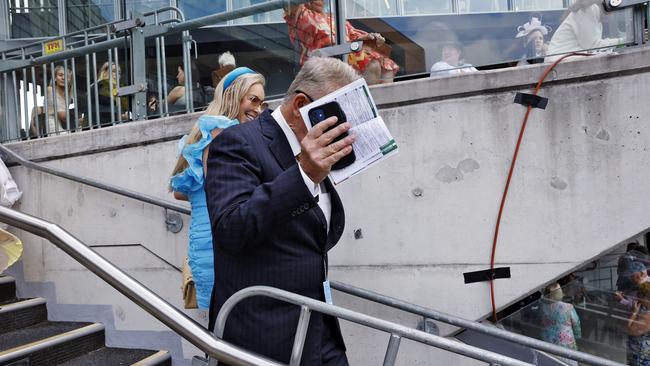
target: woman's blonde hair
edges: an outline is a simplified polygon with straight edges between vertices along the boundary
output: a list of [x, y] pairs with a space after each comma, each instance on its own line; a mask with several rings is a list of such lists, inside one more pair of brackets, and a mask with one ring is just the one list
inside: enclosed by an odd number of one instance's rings
[[555, 282], [557, 283], [552, 284], [547, 287], [547, 295], [549, 299], [556, 301], [562, 301], [564, 296], [562, 289], [559, 283]]
[[[109, 64], [110, 63], [106, 62], [101, 66], [99, 73], [98, 74], [98, 81], [105, 80], [109, 80]], [[120, 69], [118, 65], [116, 63], [112, 63], [113, 67], [117, 68], [116, 69], [116, 74], [119, 74]], [[114, 85], [116, 82], [116, 80], [113, 80]]]
[[[66, 70], [63, 65], [59, 65], [55, 67], [54, 72], [54, 79], [52, 79], [50, 84], [52, 87], [53, 91], [53, 95], [55, 95], [56, 84], [55, 79], [56, 81], [56, 74], [61, 70], [64, 74], [64, 79], [66, 76]], [[67, 80], [68, 78], [66, 85], [67, 85], [68, 97], [72, 99], [73, 99], [72, 71], [69, 68], [67, 71]]]
[[[214, 99], [209, 105], [204, 115], [215, 116], [224, 116], [230, 119], [237, 119], [241, 103], [243, 99], [253, 85], [258, 84], [265, 86], [265, 78], [260, 74], [257, 73], [253, 74], [244, 74], [237, 77], [227, 89], [223, 91], [224, 76], [215, 89]], [[195, 143], [201, 139], [202, 135], [197, 122], [192, 128], [187, 137], [185, 144], [190, 144]], [[189, 165], [181, 153], [171, 174], [172, 177], [186, 169]], [[168, 190], [172, 191], [171, 185]]]
[[650, 300], [650, 284], [649, 282], [645, 282], [638, 285], [637, 297], [640, 299], [649, 300]]
[[207, 107], [205, 114], [212, 116], [224, 116], [230, 119], [235, 119], [238, 115], [241, 102], [252, 86], [256, 84], [261, 84], [264, 88], [265, 82], [264, 77], [260, 74], [243, 74], [236, 78], [224, 92], [223, 88], [223, 84], [227, 77], [223, 77], [215, 89], [213, 101]]

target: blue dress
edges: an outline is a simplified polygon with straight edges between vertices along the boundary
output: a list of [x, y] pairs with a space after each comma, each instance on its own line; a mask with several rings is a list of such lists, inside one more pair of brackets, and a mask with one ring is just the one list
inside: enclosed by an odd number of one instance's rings
[[212, 140], [211, 131], [216, 128], [223, 129], [240, 123], [236, 120], [231, 120], [222, 116], [201, 116], [197, 122], [202, 135], [200, 140], [191, 144], [185, 144], [186, 136], [179, 142], [179, 149], [189, 166], [184, 170], [171, 178], [171, 186], [173, 191], [182, 193], [188, 197], [192, 210], [189, 236], [188, 259], [196, 289], [197, 301], [199, 309], [209, 309], [211, 294], [214, 283], [214, 259], [211, 228], [207, 207], [204, 187], [203, 158], [203, 152]]
[[[633, 366], [646, 366], [650, 365], [650, 331], [642, 335], [636, 336], [628, 335], [627, 350], [627, 364]], [[645, 312], [650, 311], [643, 306], [640, 312]]]

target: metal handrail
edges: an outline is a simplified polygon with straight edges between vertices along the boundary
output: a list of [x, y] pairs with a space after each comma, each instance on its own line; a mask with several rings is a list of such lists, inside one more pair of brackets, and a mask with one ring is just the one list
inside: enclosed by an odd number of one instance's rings
[[[145, 38], [151, 38], [167, 36], [173, 34], [191, 30], [208, 25], [241, 18], [248, 16], [271, 11], [282, 8], [286, 4], [286, 0], [271, 0], [265, 2], [225, 12], [214, 14], [167, 26], [149, 27], [143, 27]], [[125, 41], [122, 39], [110, 39], [103, 42], [62, 51], [49, 55], [43, 55], [36, 57], [31, 57], [27, 60], [16, 60], [11, 64], [7, 62], [7, 67], [0, 68], [2, 73], [6, 73], [46, 63], [51, 63], [70, 58], [83, 56], [87, 53], [96, 52], [113, 48], [120, 46]], [[310, 0], [292, 0], [292, 4], [298, 4], [306, 2]], [[36, 43], [39, 45], [42, 41]], [[127, 35], [126, 38], [131, 37]]]
[[521, 335], [495, 327], [487, 326], [483, 324], [463, 318], [410, 303], [388, 296], [340, 282], [331, 280], [330, 284], [332, 288], [345, 293], [372, 301], [384, 305], [445, 323], [477, 332], [536, 349], [581, 362], [593, 365], [606, 366], [624, 366], [624, 364], [609, 360], [586, 353], [562, 347], [533, 338]]
[[27, 168], [37, 170], [45, 173], [54, 175], [103, 190], [124, 196], [147, 203], [188, 215], [191, 215], [191, 210], [187, 207], [146, 194], [108, 184], [95, 179], [80, 176], [58, 169], [42, 165], [25, 159], [1, 144], [0, 145], [0, 153], [9, 157], [15, 162]]
[[[77, 31], [66, 34], [62, 36], [61, 35], [46, 37], [34, 42], [3, 50], [6, 53], [11, 53], [15, 51], [19, 51], [22, 49], [26, 49], [33, 48], [37, 50], [41, 50], [44, 43], [57, 39], [94, 34], [102, 34], [100, 33], [93, 33], [93, 31], [98, 30], [104, 31], [111, 25], [120, 23], [124, 21], [124, 19], [118, 19], [113, 21], [104, 23]], [[184, 15], [180, 8], [172, 6], [166, 6], [141, 14], [145, 17], [155, 16], [166, 11], [175, 12], [177, 17], [169, 19], [170, 20], [182, 22], [186, 21]]]
[[247, 366], [259, 365], [268, 366], [279, 366], [280, 364], [216, 338], [206, 329], [117, 267], [59, 226], [41, 219], [4, 207], [0, 206], [0, 221], [47, 239], [82, 265], [171, 329], [183, 338], [211, 356], [229, 364]]
[[215, 328], [215, 333], [219, 338], [223, 338], [226, 321], [234, 306], [244, 299], [255, 296], [264, 296], [296, 305], [302, 307], [290, 360], [290, 366], [299, 365], [308, 328], [311, 311], [318, 312], [389, 333], [390, 338], [383, 365], [394, 365], [401, 339], [404, 338], [435, 347], [488, 363], [509, 366], [522, 366], [531, 364], [499, 354], [443, 337], [435, 335], [347, 309], [283, 290], [266, 286], [252, 286], [239, 291], [226, 300], [217, 316]]

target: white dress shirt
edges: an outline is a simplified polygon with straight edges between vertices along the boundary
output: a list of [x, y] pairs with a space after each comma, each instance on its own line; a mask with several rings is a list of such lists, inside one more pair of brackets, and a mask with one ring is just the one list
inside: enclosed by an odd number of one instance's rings
[[[326, 192], [321, 192], [321, 188], [319, 184], [314, 183], [307, 175], [299, 164], [298, 165], [299, 169], [306, 186], [314, 197], [318, 197], [318, 204], [322, 211], [325, 217], [327, 225], [327, 230], [329, 230], [331, 215], [331, 202], [330, 193]], [[291, 148], [294, 157], [298, 155], [301, 151], [300, 143], [295, 134], [291, 129], [283, 116], [279, 107], [272, 113], [272, 116], [277, 122], [284, 134]]]

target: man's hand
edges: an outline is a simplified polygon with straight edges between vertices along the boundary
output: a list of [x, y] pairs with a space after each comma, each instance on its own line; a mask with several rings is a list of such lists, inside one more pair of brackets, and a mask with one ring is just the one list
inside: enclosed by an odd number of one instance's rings
[[332, 143], [334, 139], [350, 129], [350, 124], [346, 122], [327, 132], [324, 131], [337, 123], [337, 117], [330, 117], [319, 123], [310, 129], [305, 137], [301, 142], [301, 152], [299, 160], [300, 167], [314, 183], [318, 184], [323, 181], [330, 171], [332, 166], [341, 159], [352, 151], [352, 146], [355, 136], [351, 135], [339, 141]]

